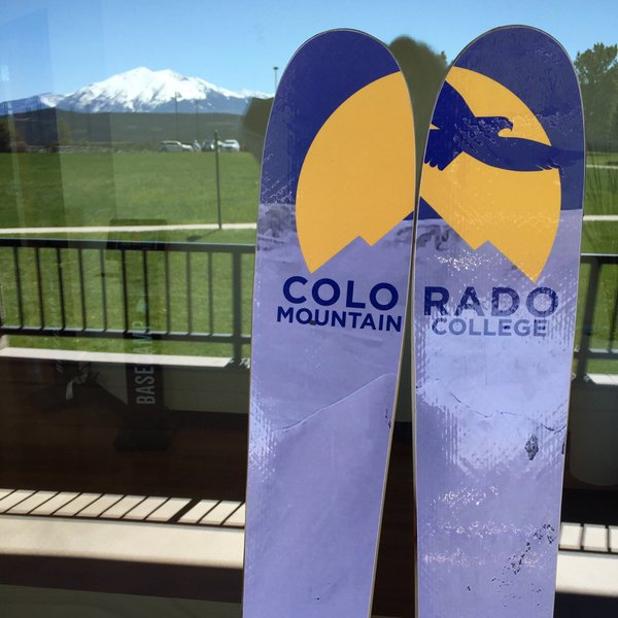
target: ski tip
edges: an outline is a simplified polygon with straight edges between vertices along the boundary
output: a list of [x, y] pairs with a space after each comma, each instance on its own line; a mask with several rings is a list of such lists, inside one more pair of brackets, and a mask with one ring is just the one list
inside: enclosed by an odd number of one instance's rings
[[581, 98], [577, 79], [569, 57], [557, 41], [540, 30], [523, 26], [508, 26], [489, 31], [473, 41], [458, 55], [447, 75], [434, 109], [423, 165], [420, 218], [442, 218], [475, 250], [488, 241], [534, 282], [539, 278], [552, 250], [562, 211], [582, 209], [584, 146]]
[[321, 267], [357, 237], [372, 245], [408, 216], [413, 209], [415, 198], [415, 166], [414, 129], [411, 103], [405, 79], [396, 61], [386, 46], [370, 35], [354, 30], [331, 30], [313, 37], [300, 47], [286, 68], [276, 93], [266, 139], [261, 197], [262, 203], [287, 203], [296, 205], [296, 224], [300, 246], [310, 273]]

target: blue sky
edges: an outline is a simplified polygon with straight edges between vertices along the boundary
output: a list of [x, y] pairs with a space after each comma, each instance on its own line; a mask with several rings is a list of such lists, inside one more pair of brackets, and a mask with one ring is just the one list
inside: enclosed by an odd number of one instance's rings
[[599, 42], [610, 44], [618, 42], [618, 2], [611, 0], [576, 1], [568, 0], [521, 0], [517, 2], [494, 0], [406, 0], [305, 0], [227, 0], [215, 2], [204, 0], [0, 0], [0, 98], [16, 98], [46, 91], [66, 93], [86, 84], [138, 66], [147, 66], [154, 69], [171, 68], [183, 74], [199, 76], [230, 89], [273, 90], [273, 65], [284, 67], [296, 48], [313, 34], [333, 27], [352, 27], [367, 31], [386, 42], [404, 34], [426, 42], [452, 59], [465, 44], [489, 28], [510, 23], [523, 23], [542, 28], [557, 37], [572, 55]]

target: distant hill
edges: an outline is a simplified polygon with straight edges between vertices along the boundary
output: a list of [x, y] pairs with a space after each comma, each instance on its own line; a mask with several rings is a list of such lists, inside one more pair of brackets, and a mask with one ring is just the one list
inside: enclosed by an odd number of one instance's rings
[[11, 114], [16, 114], [45, 109], [55, 108], [59, 101], [63, 100], [63, 96], [50, 93], [43, 93], [45, 94], [36, 95], [24, 98], [8, 101], [0, 102], [0, 116], [5, 116]]
[[212, 139], [215, 129], [222, 139], [240, 139], [240, 124], [241, 116], [235, 114], [215, 113], [185, 114], [144, 112], [126, 113], [83, 113], [67, 111], [55, 108], [45, 108], [12, 116], [10, 122], [13, 141], [27, 148], [39, 147], [69, 146], [112, 147], [125, 149], [134, 148], [157, 148], [162, 140], [176, 139], [190, 143], [196, 139], [200, 142]]

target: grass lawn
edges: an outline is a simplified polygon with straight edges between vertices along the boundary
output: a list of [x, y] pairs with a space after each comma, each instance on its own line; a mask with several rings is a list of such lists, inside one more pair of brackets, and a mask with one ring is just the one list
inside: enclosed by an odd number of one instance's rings
[[584, 212], [588, 215], [618, 215], [618, 166], [614, 169], [586, 168], [586, 182], [585, 203]]
[[[127, 152], [120, 153], [0, 154], [0, 219], [2, 227], [109, 225], [110, 221], [122, 219], [153, 221], [164, 223], [216, 223], [217, 211], [214, 153], [183, 153]], [[225, 223], [252, 222], [256, 220], [259, 185], [259, 165], [249, 153], [220, 153], [220, 177], [222, 216]], [[611, 169], [587, 168], [585, 214], [618, 214], [618, 167]], [[588, 161], [593, 164], [602, 164], [618, 158], [618, 154], [590, 153]]]
[[[109, 225], [110, 221], [122, 219], [157, 221], [172, 223], [216, 223], [217, 211], [214, 153], [182, 153], [126, 152], [119, 153], [0, 154], [0, 219], [2, 227]], [[255, 222], [257, 212], [259, 181], [259, 165], [249, 153], [220, 153], [220, 183], [223, 222]], [[618, 214], [618, 166], [614, 169], [586, 168], [585, 214]], [[618, 158], [618, 154], [590, 153], [588, 163], [602, 164]]]
[[[217, 223], [217, 209], [214, 153], [186, 153], [128, 152], [124, 153], [0, 154], [0, 219], [2, 227], [109, 225], [111, 221], [122, 219], [157, 221], [164, 223]], [[259, 177], [259, 165], [249, 153], [220, 153], [220, 178], [222, 217], [225, 222], [254, 222], [257, 215]]]
[[[122, 153], [0, 154], [0, 219], [2, 227], [73, 226], [122, 224], [127, 221], [165, 224], [217, 222], [215, 167], [215, 153], [182, 153], [130, 152]], [[213, 262], [213, 286], [209, 291], [204, 255], [195, 255], [192, 282], [192, 309], [196, 330], [207, 330], [213, 320], [215, 332], [229, 332], [232, 324], [230, 256], [216, 255]], [[222, 216], [225, 223], [255, 222], [257, 211], [260, 167], [249, 153], [220, 153], [220, 174]], [[216, 231], [180, 231], [98, 234], [70, 234], [71, 238], [102, 238], [255, 244], [255, 231]], [[589, 215], [618, 215], [618, 169], [586, 169], [585, 213]], [[606, 267], [603, 272], [592, 340], [593, 347], [607, 347], [611, 321], [618, 293], [618, 267]], [[133, 346], [128, 340], [11, 337], [12, 345], [117, 351], [129, 351]], [[585, 222], [581, 251], [595, 253], [618, 253], [618, 221]], [[187, 327], [187, 288], [180, 255], [171, 258], [172, 299], [170, 309], [176, 331]], [[78, 325], [81, 313], [76, 274], [76, 255], [69, 251], [63, 253], [68, 324]], [[166, 312], [161, 255], [154, 255], [149, 263], [152, 279], [149, 298], [155, 328], [166, 320]], [[4, 248], [0, 253], [0, 279], [6, 322], [16, 320], [15, 286], [9, 252]], [[229, 356], [230, 346], [218, 344], [173, 342], [154, 342], [157, 352]], [[87, 279], [86, 294], [90, 320], [100, 320], [100, 275], [93, 255], [85, 258]], [[108, 308], [110, 325], [118, 325], [123, 310], [117, 260], [110, 259]], [[55, 272], [50, 269], [54, 255], [50, 252], [44, 261], [45, 303], [49, 318], [59, 319], [58, 289], [54, 288]], [[252, 289], [252, 257], [243, 257], [242, 302], [244, 330], [249, 333]], [[24, 254], [22, 267], [31, 274], [23, 291], [27, 318], [36, 323], [37, 292], [33, 284], [33, 256]], [[128, 261], [132, 308], [139, 307], [142, 287], [140, 264]], [[618, 153], [589, 153], [588, 164], [603, 165], [618, 159]], [[578, 333], [581, 329], [583, 303], [588, 281], [588, 269], [583, 267], [580, 287]], [[618, 371], [617, 364], [595, 362], [595, 370]], [[59, 233], [36, 236], [62, 238]]]

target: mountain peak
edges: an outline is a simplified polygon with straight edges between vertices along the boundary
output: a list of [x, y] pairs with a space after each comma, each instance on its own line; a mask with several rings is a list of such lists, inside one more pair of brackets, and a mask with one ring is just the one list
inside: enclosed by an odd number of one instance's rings
[[204, 113], [204, 112], [242, 114], [246, 108], [251, 97], [263, 98], [270, 95], [245, 90], [236, 92], [218, 86], [198, 77], [187, 77], [168, 68], [154, 70], [144, 66], [139, 66], [83, 87], [65, 96], [47, 94], [36, 97], [43, 107], [57, 107], [61, 109], [79, 112], [119, 112]]

